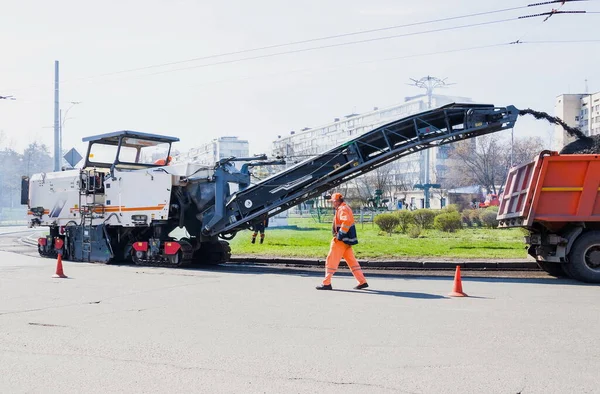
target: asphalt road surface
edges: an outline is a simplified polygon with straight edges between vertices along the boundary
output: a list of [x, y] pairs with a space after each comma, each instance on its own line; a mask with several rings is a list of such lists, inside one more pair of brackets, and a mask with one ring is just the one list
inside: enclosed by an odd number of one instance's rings
[[452, 286], [452, 277], [416, 277], [370, 273], [368, 290], [353, 291], [354, 281], [346, 272], [334, 276], [334, 291], [315, 291], [322, 273], [263, 267], [218, 267], [214, 269], [167, 269], [64, 262], [64, 270], [69, 279], [54, 279], [55, 261], [11, 252], [0, 252], [0, 392], [121, 393], [207, 392], [214, 393], [598, 393], [600, 362], [598, 355], [600, 316], [598, 309], [599, 288], [567, 280], [543, 278], [464, 278], [463, 287], [469, 298], [447, 298]]

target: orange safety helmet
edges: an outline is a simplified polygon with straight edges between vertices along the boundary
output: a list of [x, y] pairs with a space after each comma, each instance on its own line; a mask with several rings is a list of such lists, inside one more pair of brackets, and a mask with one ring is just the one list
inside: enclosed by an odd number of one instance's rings
[[336, 201], [343, 200], [343, 195], [340, 193], [333, 193], [331, 196], [330, 201]]

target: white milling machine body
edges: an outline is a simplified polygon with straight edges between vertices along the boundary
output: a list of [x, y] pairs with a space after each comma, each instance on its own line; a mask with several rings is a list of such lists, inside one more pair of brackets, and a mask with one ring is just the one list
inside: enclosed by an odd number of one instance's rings
[[[78, 261], [119, 261], [131, 259], [137, 264], [180, 266], [191, 262], [218, 263], [227, 261], [230, 256], [229, 240], [242, 230], [255, 228], [263, 220], [324, 193], [341, 184], [398, 159], [422, 150], [512, 128], [520, 112], [515, 106], [498, 107], [488, 104], [467, 104], [453, 103], [388, 123], [366, 133], [354, 137], [329, 150], [309, 158], [287, 169], [251, 185], [249, 167], [284, 163], [280, 160], [266, 161], [266, 156], [249, 158], [223, 158], [212, 167], [189, 164], [162, 165], [149, 156], [161, 145], [164, 149], [161, 158], [168, 162], [171, 145], [178, 138], [128, 131], [124, 131], [86, 138], [89, 143], [88, 152], [83, 169], [35, 175], [23, 181], [22, 203], [28, 204], [30, 225], [50, 226], [50, 235], [39, 240], [38, 249], [43, 256], [54, 256], [61, 251], [65, 258]], [[186, 229], [190, 237], [175, 239], [169, 235], [178, 227]], [[232, 161], [247, 161], [239, 171], [232, 165]], [[229, 183], [238, 184], [238, 191], [230, 194]]]
[[[170, 159], [171, 144], [179, 138], [129, 131], [119, 132], [84, 138], [89, 145], [83, 168], [49, 173], [34, 174], [24, 185], [23, 195], [27, 198], [29, 226], [47, 226], [51, 229], [47, 237], [38, 239], [38, 250], [42, 256], [55, 257], [60, 250], [65, 259], [77, 261], [96, 261], [103, 262], [132, 260], [139, 265], [181, 266], [196, 260], [207, 263], [222, 263], [230, 258], [229, 245], [215, 236], [201, 236], [197, 205], [214, 204], [215, 187], [214, 176], [215, 169], [204, 165], [187, 163], [165, 165]], [[186, 223], [194, 236], [179, 240], [168, 236], [176, 227], [185, 227]], [[186, 208], [188, 216], [187, 221], [184, 212]]]

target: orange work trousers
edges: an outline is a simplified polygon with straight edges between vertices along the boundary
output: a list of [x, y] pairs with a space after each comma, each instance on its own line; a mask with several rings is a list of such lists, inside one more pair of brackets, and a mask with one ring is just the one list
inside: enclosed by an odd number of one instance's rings
[[325, 278], [322, 283], [325, 285], [330, 285], [332, 277], [337, 270], [342, 257], [344, 258], [353, 275], [360, 285], [361, 284], [365, 283], [366, 279], [358, 262], [354, 255], [351, 245], [348, 245], [343, 242], [333, 238], [330, 246], [330, 250], [326, 259], [326, 273]]

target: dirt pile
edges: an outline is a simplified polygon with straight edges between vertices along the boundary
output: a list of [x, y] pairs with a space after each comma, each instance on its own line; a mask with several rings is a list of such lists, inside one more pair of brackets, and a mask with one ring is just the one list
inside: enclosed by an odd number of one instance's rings
[[576, 140], [569, 144], [565, 145], [559, 153], [562, 154], [600, 154], [600, 135], [593, 135], [595, 136], [581, 138]]

